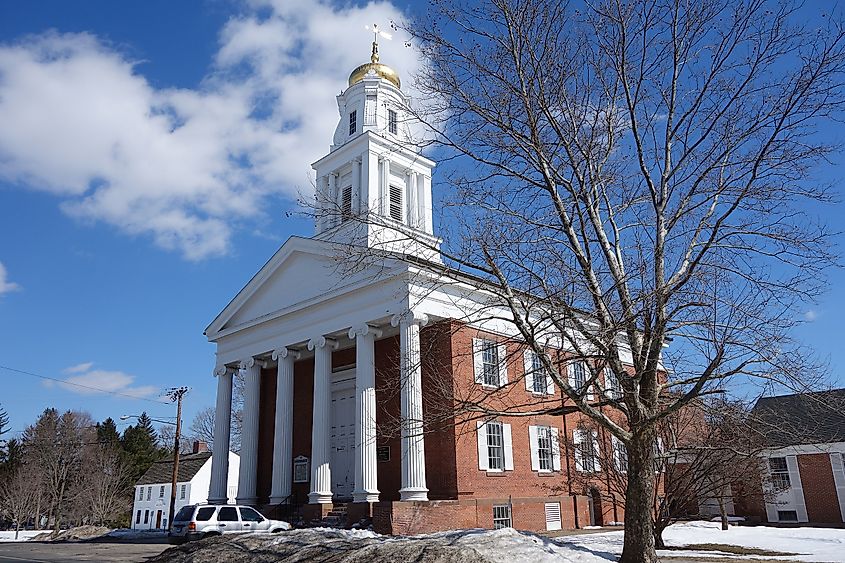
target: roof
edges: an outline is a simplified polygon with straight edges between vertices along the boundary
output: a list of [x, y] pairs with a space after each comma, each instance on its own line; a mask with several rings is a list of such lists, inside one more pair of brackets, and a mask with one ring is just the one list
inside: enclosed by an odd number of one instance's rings
[[788, 446], [845, 442], [845, 388], [820, 392], [806, 393], [760, 398], [752, 410], [753, 423], [757, 426], [764, 438], [765, 446], [775, 448]]
[[[186, 482], [191, 480], [212, 455], [211, 451], [202, 453], [181, 455], [179, 459], [177, 482]], [[147, 471], [141, 476], [135, 485], [141, 485], [170, 483], [172, 480], [172, 471], [173, 464], [172, 460], [161, 460], [153, 463]]]

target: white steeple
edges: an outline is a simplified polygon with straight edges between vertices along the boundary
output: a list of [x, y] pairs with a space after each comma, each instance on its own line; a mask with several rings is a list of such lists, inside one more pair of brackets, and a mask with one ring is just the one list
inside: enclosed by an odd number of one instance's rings
[[378, 45], [374, 40], [371, 62], [359, 66], [350, 75], [348, 88], [336, 97], [340, 118], [329, 153], [312, 165], [316, 173], [317, 218], [314, 238], [349, 243], [441, 261], [439, 252], [440, 240], [433, 234], [431, 180], [434, 162], [421, 156], [412, 136], [409, 99], [400, 89], [401, 84], [398, 74], [391, 68], [379, 62]]

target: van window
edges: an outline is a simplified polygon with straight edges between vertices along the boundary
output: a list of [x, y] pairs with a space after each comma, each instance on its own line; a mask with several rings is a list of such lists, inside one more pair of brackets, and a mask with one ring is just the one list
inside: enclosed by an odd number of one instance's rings
[[238, 517], [237, 512], [235, 507], [222, 507], [219, 511], [217, 519], [219, 521], [238, 521]]
[[178, 512], [174, 518], [174, 521], [186, 521], [190, 520], [192, 514], [195, 508], [195, 505], [186, 505], [181, 508]]
[[201, 522], [207, 521], [211, 518], [215, 511], [215, 507], [201, 507], [197, 512], [195, 519], [197, 521], [203, 521]]
[[254, 522], [261, 522], [264, 520], [263, 516], [253, 509], [249, 507], [241, 507], [240, 510], [241, 514], [241, 518], [243, 521]]

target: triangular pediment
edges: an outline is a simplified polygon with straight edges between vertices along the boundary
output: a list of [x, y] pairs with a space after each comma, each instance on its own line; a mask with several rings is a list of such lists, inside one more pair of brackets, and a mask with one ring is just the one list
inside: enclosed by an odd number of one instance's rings
[[350, 290], [356, 282], [372, 281], [375, 276], [382, 277], [390, 273], [384, 267], [369, 269], [365, 268], [352, 275], [344, 272], [338, 257], [339, 248], [329, 242], [292, 236], [258, 272], [206, 329], [206, 335], [211, 339], [222, 333], [227, 333], [236, 328], [251, 325], [258, 321], [312, 304]]

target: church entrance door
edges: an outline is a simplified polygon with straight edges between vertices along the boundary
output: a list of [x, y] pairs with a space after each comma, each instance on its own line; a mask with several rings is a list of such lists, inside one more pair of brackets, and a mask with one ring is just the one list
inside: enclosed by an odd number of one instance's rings
[[348, 371], [342, 373], [342, 379], [335, 380], [332, 385], [331, 418], [331, 458], [330, 463], [332, 479], [332, 488], [335, 498], [339, 500], [346, 500], [351, 498], [354, 487], [354, 428], [355, 406], [355, 383], [354, 370], [351, 375]]

